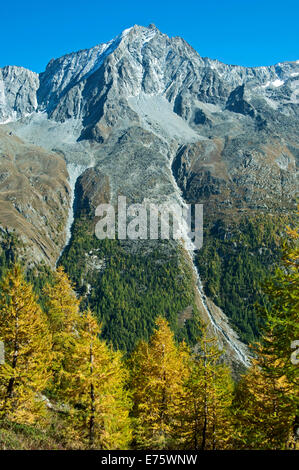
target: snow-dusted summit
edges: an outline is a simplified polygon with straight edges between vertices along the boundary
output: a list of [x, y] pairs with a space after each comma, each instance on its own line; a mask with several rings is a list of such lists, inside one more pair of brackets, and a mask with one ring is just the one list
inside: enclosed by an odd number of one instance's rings
[[[68, 54], [60, 58], [51, 60], [42, 74], [38, 75], [20, 67], [5, 67], [0, 70], [0, 120], [16, 119], [36, 110], [46, 111], [50, 117], [60, 121], [70, 118], [84, 119], [85, 126], [92, 127], [102, 117], [104, 104], [116, 98], [121, 100], [142, 94], [164, 96], [172, 105], [175, 112], [181, 110], [186, 118], [187, 110], [181, 108], [194, 107], [194, 101], [215, 104], [223, 104], [235, 88], [244, 84], [249, 87], [256, 86], [265, 96], [271, 93], [272, 88], [290, 85], [294, 81], [298, 83], [299, 69], [298, 61], [282, 63], [273, 66], [249, 68], [224, 64], [216, 60], [202, 57], [180, 37], [169, 38], [153, 25], [145, 27], [135, 25], [107, 43], [96, 46], [90, 49]], [[296, 93], [289, 100], [297, 100]], [[117, 119], [110, 110], [112, 120]], [[294, 84], [297, 91], [299, 84]]]

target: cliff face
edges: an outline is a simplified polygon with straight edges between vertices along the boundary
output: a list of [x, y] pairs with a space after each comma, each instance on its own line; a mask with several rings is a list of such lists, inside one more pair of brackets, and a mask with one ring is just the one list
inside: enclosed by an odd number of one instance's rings
[[39, 75], [22, 67], [8, 66], [0, 69], [0, 122], [2, 122], [14, 120], [31, 113], [37, 109], [37, 90], [39, 86]]
[[[230, 218], [239, 212], [283, 212], [294, 208], [297, 187], [296, 164], [298, 157], [298, 108], [299, 62], [287, 62], [268, 67], [249, 68], [228, 65], [201, 56], [181, 38], [170, 38], [151, 25], [147, 28], [135, 25], [108, 43], [64, 56], [49, 63], [45, 71], [39, 75], [18, 67], [6, 67], [0, 70], [0, 121], [9, 121], [0, 134], [2, 171], [1, 194], [1, 224], [21, 232], [24, 227], [35, 257], [46, 259], [53, 265], [63, 244], [63, 228], [67, 223], [67, 210], [76, 191], [77, 216], [86, 208], [93, 209], [96, 201], [109, 198], [115, 204], [118, 195], [126, 195], [129, 202], [202, 202], [208, 218], [216, 220], [220, 216]], [[221, 316], [216, 307], [204, 299], [201, 284], [199, 290], [206, 318]], [[65, 163], [69, 173], [70, 188], [68, 188]], [[144, 246], [137, 243], [134, 250], [144, 250]]]

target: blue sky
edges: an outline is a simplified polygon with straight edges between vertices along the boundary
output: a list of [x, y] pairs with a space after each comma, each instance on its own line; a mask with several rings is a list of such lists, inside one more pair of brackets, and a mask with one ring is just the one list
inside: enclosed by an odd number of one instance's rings
[[148, 25], [152, 22], [163, 32], [171, 36], [181, 36], [197, 50], [200, 55], [218, 59], [226, 63], [250, 66], [269, 65], [281, 61], [299, 59], [299, 37], [298, 32], [299, 2], [292, 0], [204, 0], [141, 1], [97, 0], [50, 0], [44, 2], [40, 0], [18, 0], [1, 2], [0, 17], [0, 67], [7, 65], [21, 65], [37, 72], [43, 71], [49, 60], [70, 52], [89, 47], [111, 39], [125, 29], [135, 24]]

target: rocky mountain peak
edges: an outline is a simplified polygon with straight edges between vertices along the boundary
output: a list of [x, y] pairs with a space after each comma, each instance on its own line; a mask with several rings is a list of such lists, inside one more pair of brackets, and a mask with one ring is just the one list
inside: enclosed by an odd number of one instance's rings
[[[299, 73], [298, 61], [280, 63], [274, 66], [249, 68], [224, 64], [216, 60], [201, 57], [192, 47], [181, 38], [170, 38], [158, 30], [155, 25], [151, 24], [147, 27], [136, 25], [125, 30], [109, 42], [76, 52], [70, 53], [49, 62], [44, 72], [38, 75], [20, 67], [5, 67], [0, 70], [0, 118], [3, 122], [8, 119], [17, 119], [35, 110], [46, 111], [50, 117], [60, 121], [71, 118], [84, 119], [89, 128], [92, 124], [90, 117], [96, 115], [97, 120], [103, 111], [97, 109], [112, 95], [126, 99], [144, 93], [151, 96], [156, 95], [164, 96], [172, 104], [173, 108], [178, 109], [177, 102], [198, 101], [224, 106], [231, 93], [236, 89], [244, 85], [268, 88], [278, 87], [290, 80], [295, 80]], [[181, 109], [194, 105], [181, 105]]]

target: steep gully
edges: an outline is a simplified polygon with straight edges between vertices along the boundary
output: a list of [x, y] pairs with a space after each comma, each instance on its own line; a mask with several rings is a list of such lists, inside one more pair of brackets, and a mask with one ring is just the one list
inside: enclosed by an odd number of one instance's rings
[[[201, 300], [208, 317], [213, 327], [214, 331], [224, 338], [225, 341], [231, 348], [235, 353], [241, 363], [246, 367], [250, 366], [250, 361], [247, 356], [236, 343], [233, 338], [230, 338], [228, 334], [217, 322], [212, 312], [207, 303], [207, 299], [204, 293], [203, 285], [200, 276], [200, 274], [194, 260], [195, 251], [193, 247], [186, 245], [186, 248], [190, 258], [193, 271], [195, 276], [196, 282], [196, 286]], [[183, 198], [182, 193], [178, 185], [172, 170], [172, 161], [170, 167], [173, 185], [179, 199], [181, 205], [186, 208], [187, 204]], [[185, 230], [188, 231], [187, 225]]]
[[[219, 325], [208, 305], [206, 296], [204, 292], [203, 286], [198, 269], [196, 266], [194, 258], [194, 247], [190, 241], [184, 246], [190, 258], [191, 265], [193, 270], [196, 281], [196, 287], [203, 306], [214, 330], [216, 334], [222, 337], [232, 350], [240, 363], [247, 367], [250, 365], [250, 359], [246, 354], [239, 346], [233, 337]], [[66, 240], [65, 245], [61, 252], [60, 256], [68, 245], [71, 238], [71, 228], [74, 221], [75, 193], [75, 188], [78, 178], [83, 174], [86, 169], [94, 166], [94, 162], [91, 160], [90, 164], [85, 166], [76, 164], [68, 164], [67, 167], [69, 174], [69, 183], [71, 190], [71, 198], [69, 214], [66, 229]], [[170, 161], [169, 168], [173, 187], [177, 198], [182, 207], [187, 208], [186, 202], [183, 198], [182, 193], [178, 185], [172, 170], [172, 161]], [[184, 233], [183, 239], [188, 240], [188, 228], [186, 222], [185, 227], [181, 228]]]

